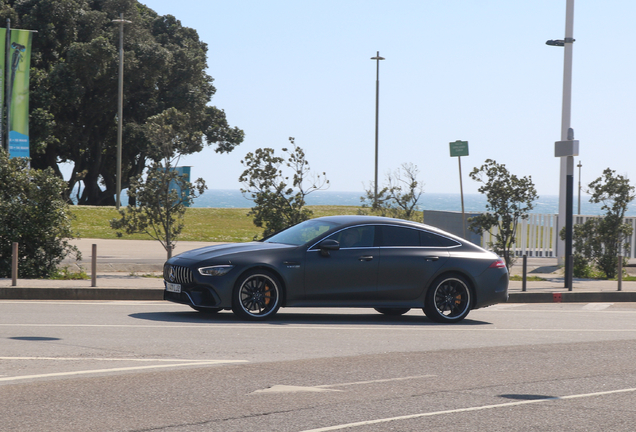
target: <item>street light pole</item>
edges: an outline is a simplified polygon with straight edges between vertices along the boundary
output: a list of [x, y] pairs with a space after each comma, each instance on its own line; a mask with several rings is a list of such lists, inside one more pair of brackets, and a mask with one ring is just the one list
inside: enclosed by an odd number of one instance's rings
[[123, 80], [124, 62], [123, 39], [124, 34], [123, 32], [124, 24], [132, 22], [123, 19], [123, 13], [120, 13], [120, 19], [112, 20], [112, 22], [120, 24], [119, 39], [119, 66], [118, 89], [118, 119], [117, 142], [116, 182], [116, 209], [119, 210], [121, 201], [120, 197], [121, 195], [122, 147], [122, 135], [123, 113]]
[[[566, 238], [565, 242], [557, 235], [557, 255], [559, 262], [565, 264], [565, 284], [568, 289], [572, 290], [572, 264], [571, 260], [572, 244], [572, 206], [573, 170], [574, 166], [573, 155], [560, 157], [559, 196], [559, 216], [557, 222], [557, 232], [559, 234], [564, 226], [566, 230]], [[566, 0], [566, 13], [565, 36], [564, 40], [549, 40], [545, 44], [564, 47], [564, 67], [561, 136], [561, 142], [574, 140], [569, 132], [571, 128], [571, 101], [573, 44], [574, 40], [573, 35], [574, 0]], [[568, 196], [570, 201], [568, 204]]]
[[378, 206], [377, 205], [378, 193], [378, 160], [379, 148], [378, 143], [379, 121], [379, 60], [385, 60], [385, 58], [379, 56], [379, 52], [378, 50], [376, 56], [371, 58], [372, 60], [376, 60], [376, 99], [375, 122], [375, 166], [374, 189], [374, 205]]

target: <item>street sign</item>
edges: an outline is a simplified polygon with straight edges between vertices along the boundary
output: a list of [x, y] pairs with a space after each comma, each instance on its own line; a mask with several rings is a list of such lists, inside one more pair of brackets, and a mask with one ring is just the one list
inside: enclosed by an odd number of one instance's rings
[[454, 157], [469, 156], [468, 143], [467, 141], [461, 141], [460, 140], [453, 142], [449, 143], [450, 145], [450, 157]]

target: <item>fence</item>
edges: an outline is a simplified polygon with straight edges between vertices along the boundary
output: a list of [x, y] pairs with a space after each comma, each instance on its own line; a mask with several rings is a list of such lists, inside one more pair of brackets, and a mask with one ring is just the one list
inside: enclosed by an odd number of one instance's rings
[[[519, 226], [517, 232], [517, 237], [512, 249], [515, 256], [519, 256], [526, 255], [530, 257], [556, 257], [556, 246], [558, 238], [558, 234], [556, 229], [558, 216], [553, 214], [530, 214], [528, 219], [519, 221]], [[632, 227], [632, 234], [627, 242], [630, 246], [629, 254], [624, 254], [628, 258], [636, 258], [636, 251], [634, 246], [636, 243], [636, 217], [630, 217], [623, 220]], [[494, 240], [494, 236], [496, 233], [496, 228], [491, 232], [483, 232], [481, 241], [484, 248], [490, 249], [490, 245]], [[598, 216], [589, 216], [575, 215], [573, 219], [574, 225], [585, 223], [588, 219], [600, 217]]]

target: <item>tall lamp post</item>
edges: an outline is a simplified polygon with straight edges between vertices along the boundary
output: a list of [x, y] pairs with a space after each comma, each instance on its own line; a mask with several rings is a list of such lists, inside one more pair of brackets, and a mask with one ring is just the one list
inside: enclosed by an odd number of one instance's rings
[[123, 73], [124, 67], [123, 34], [124, 24], [132, 22], [123, 19], [123, 13], [120, 13], [120, 18], [112, 21], [114, 23], [120, 23], [119, 38], [119, 67], [118, 90], [118, 120], [117, 143], [116, 181], [116, 207], [119, 211], [121, 201], [120, 196], [121, 196], [122, 146], [122, 134], [123, 112]]
[[557, 257], [565, 263], [565, 287], [572, 291], [572, 218], [573, 184], [574, 156], [578, 155], [578, 141], [575, 141], [573, 131], [570, 126], [571, 117], [572, 60], [574, 39], [573, 32], [574, 0], [566, 0], [566, 13], [565, 36], [564, 40], [550, 40], [546, 42], [547, 45], [564, 47], [564, 68], [562, 110], [561, 141], [556, 143], [555, 150], [555, 156], [560, 157], [559, 217], [557, 224], [557, 234], [564, 226], [566, 231], [565, 244], [557, 238]]
[[378, 124], [379, 116], [379, 60], [385, 60], [385, 58], [379, 56], [379, 52], [378, 50], [376, 56], [371, 58], [371, 59], [376, 61], [376, 99], [375, 122], [375, 166], [374, 189], [374, 205], [377, 205], [378, 193], [378, 155], [379, 151], [378, 142], [378, 134], [379, 128]]

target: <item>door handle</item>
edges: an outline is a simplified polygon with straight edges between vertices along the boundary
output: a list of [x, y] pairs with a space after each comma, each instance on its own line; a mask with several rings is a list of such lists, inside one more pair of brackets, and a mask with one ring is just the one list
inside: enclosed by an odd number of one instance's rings
[[439, 257], [437, 256], [427, 256], [423, 258], [427, 261], [435, 261], [439, 260]]
[[359, 256], [359, 261], [371, 261], [373, 258], [373, 256], [361, 256], [360, 258]]

